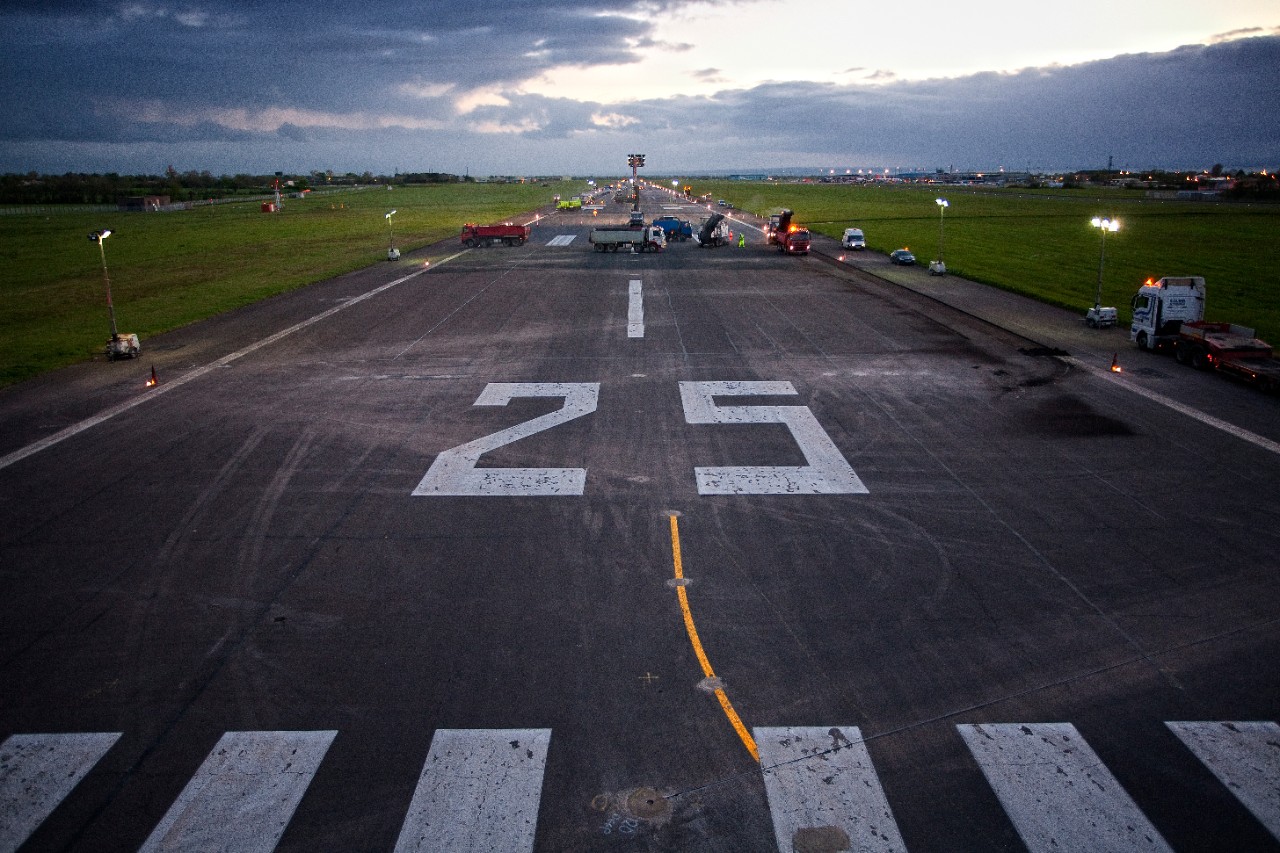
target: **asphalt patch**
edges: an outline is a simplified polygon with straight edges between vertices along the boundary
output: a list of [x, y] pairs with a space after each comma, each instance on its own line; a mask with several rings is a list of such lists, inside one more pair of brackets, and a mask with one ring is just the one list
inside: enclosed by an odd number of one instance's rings
[[1083, 400], [1072, 395], [1059, 395], [1037, 403], [1034, 409], [1021, 415], [1019, 419], [1023, 427], [1034, 434], [1051, 437], [1080, 438], [1135, 436], [1134, 430], [1121, 420], [1099, 413]]

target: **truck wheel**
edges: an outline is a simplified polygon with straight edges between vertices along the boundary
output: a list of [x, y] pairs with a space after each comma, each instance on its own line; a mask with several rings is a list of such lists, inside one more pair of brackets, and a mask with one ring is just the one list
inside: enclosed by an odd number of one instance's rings
[[478, 240], [474, 238], [470, 238], [466, 241], [466, 245], [471, 248], [476, 248], [479, 244]]
[[522, 236], [521, 238], [517, 238], [516, 245], [518, 246], [522, 246], [525, 242], [525, 240]]
[[1204, 370], [1211, 367], [1211, 362], [1206, 351], [1200, 347], [1196, 347], [1191, 354], [1191, 364], [1197, 370]]
[[1146, 351], [1150, 350], [1149, 340], [1146, 332], [1139, 332], [1136, 341], [1139, 350]]
[[1191, 355], [1186, 344], [1179, 342], [1174, 345], [1174, 355], [1177, 362], [1185, 365], [1190, 363], [1191, 359]]

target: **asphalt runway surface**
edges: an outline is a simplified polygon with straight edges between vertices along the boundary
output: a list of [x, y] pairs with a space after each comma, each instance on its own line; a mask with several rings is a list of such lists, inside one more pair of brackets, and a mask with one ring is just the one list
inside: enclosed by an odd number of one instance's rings
[[[137, 362], [88, 363], [0, 393], [0, 601], [0, 850], [507, 850], [582, 851], [1276, 849], [1280, 846], [1280, 399], [1125, 348], [1121, 331], [1085, 333], [1051, 309], [866, 255], [843, 260], [829, 240], [808, 257], [783, 257], [762, 243], [755, 218], [737, 218], [746, 248], [675, 243], [659, 254], [593, 253], [586, 239], [592, 223], [625, 219], [625, 206], [543, 215], [526, 246], [470, 249], [444, 243], [151, 340]], [[648, 196], [646, 214], [706, 215], [665, 195]], [[1130, 368], [1118, 378], [1104, 370], [1113, 345]], [[153, 365], [161, 386], [141, 387]]]

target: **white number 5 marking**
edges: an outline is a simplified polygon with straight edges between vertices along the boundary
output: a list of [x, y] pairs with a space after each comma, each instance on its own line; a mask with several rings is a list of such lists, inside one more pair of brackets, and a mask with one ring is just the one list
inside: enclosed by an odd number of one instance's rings
[[476, 406], [505, 406], [511, 399], [523, 397], [564, 397], [565, 405], [560, 409], [440, 453], [413, 492], [414, 496], [440, 495], [459, 496], [511, 496], [582, 495], [585, 489], [586, 468], [504, 468], [476, 469], [476, 464], [482, 454], [596, 411], [599, 394], [600, 383], [489, 383], [475, 402]]
[[694, 424], [727, 423], [785, 423], [799, 446], [808, 466], [695, 467], [695, 472], [699, 494], [837, 494], [868, 493], [867, 489], [807, 406], [716, 406], [713, 397], [721, 396], [792, 395], [797, 394], [790, 382], [735, 381], [709, 382], [680, 382], [681, 396], [687, 422]]

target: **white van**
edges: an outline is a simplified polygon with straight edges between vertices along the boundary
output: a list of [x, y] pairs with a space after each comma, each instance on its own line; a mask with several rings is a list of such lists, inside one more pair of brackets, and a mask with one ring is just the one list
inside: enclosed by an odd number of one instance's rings
[[844, 249], [862, 250], [866, 247], [864, 234], [862, 230], [857, 228], [849, 228], [844, 231], [841, 243]]

